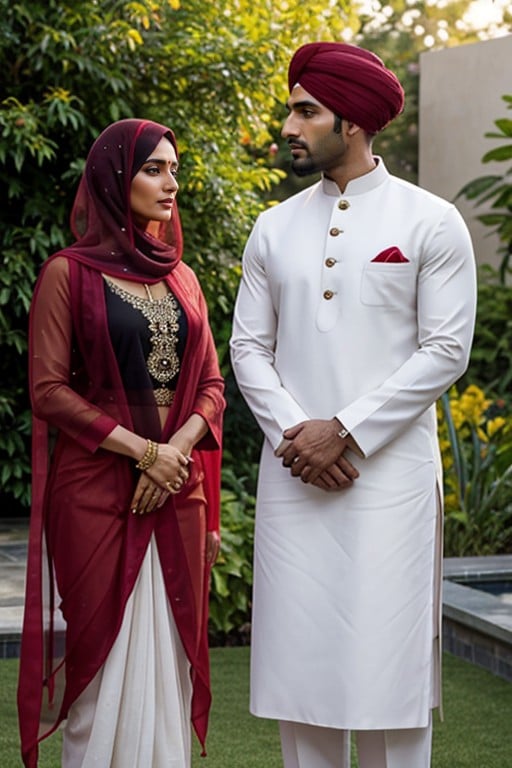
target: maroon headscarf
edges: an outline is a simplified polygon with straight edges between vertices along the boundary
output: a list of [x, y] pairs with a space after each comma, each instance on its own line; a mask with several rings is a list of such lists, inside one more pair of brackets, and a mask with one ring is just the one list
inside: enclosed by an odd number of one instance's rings
[[131, 181], [162, 138], [167, 137], [178, 154], [174, 133], [167, 127], [147, 120], [125, 119], [112, 124], [102, 132], [91, 147], [76, 196], [71, 215], [71, 228], [78, 241], [64, 250], [79, 261], [110, 275], [132, 280], [150, 282], [159, 280], [170, 272], [181, 259], [183, 246], [181, 226], [176, 201], [170, 222], [161, 222], [156, 238], [138, 228], [133, 221], [130, 203]]
[[369, 133], [375, 133], [381, 130], [402, 111], [404, 104], [404, 91], [396, 75], [386, 67], [380, 58], [372, 52], [349, 44], [334, 42], [318, 42], [304, 45], [296, 51], [289, 65], [288, 82], [290, 93], [296, 84], [300, 85], [322, 104], [336, 114], [355, 123]]

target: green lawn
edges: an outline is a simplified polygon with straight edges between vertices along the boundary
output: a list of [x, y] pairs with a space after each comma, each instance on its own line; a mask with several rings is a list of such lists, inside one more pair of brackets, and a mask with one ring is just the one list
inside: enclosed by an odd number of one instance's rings
[[[512, 685], [450, 655], [444, 655], [444, 685], [445, 721], [441, 724], [436, 717], [434, 730], [433, 768], [512, 768]], [[202, 760], [196, 748], [193, 763], [194, 768], [281, 768], [277, 726], [275, 722], [265, 721], [252, 717], [248, 712], [248, 648], [215, 648], [211, 653], [214, 700], [208, 743], [208, 759]], [[15, 707], [17, 661], [0, 661], [0, 721], [2, 725], [0, 736], [0, 765], [4, 768], [20, 768], [21, 762], [18, 756], [18, 738]], [[58, 736], [45, 742], [39, 768], [59, 768]]]

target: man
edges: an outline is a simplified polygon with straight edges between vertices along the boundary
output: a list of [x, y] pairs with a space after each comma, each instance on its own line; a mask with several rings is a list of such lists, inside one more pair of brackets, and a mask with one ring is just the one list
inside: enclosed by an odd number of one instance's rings
[[435, 401], [467, 367], [475, 314], [475, 268], [470, 238], [460, 215], [451, 204], [389, 174], [382, 159], [372, 155], [372, 138], [403, 109], [403, 91], [395, 75], [372, 53], [348, 44], [312, 43], [298, 49], [289, 66], [289, 114], [282, 131], [291, 149], [294, 170], [300, 175], [322, 171], [322, 180], [260, 216], [246, 246], [232, 339], [232, 359], [239, 386], [264, 433], [257, 502], [251, 677], [251, 710], [255, 715], [279, 720], [285, 768], [346, 768], [349, 764], [349, 731], [355, 730], [360, 768], [425, 768], [430, 765], [432, 709], [439, 705], [439, 634], [441, 558], [440, 464], [436, 433]]

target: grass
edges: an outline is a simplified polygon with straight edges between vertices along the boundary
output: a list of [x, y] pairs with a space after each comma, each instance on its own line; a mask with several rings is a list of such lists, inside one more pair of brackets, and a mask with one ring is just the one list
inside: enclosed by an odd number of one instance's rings
[[[446, 654], [444, 660], [444, 686], [445, 722], [435, 719], [432, 768], [512, 768], [512, 685], [466, 662]], [[253, 718], [248, 712], [248, 648], [216, 648], [211, 650], [212, 682], [214, 697], [208, 742], [208, 756], [206, 760], [199, 758], [199, 749], [194, 749], [193, 768], [281, 768], [281, 763], [277, 723]], [[20, 768], [15, 701], [17, 660], [0, 661], [0, 763], [3, 768]], [[40, 768], [55, 768], [59, 766], [59, 736], [46, 740], [41, 751]]]

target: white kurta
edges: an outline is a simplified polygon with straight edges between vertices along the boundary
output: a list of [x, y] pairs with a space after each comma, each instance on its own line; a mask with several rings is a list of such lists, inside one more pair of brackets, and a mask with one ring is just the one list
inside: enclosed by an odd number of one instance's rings
[[[351, 729], [426, 727], [435, 698], [434, 639], [436, 632], [435, 559], [440, 473], [434, 402], [467, 367], [475, 315], [475, 266], [468, 230], [454, 206], [408, 183], [389, 175], [381, 159], [375, 170], [350, 182], [342, 196], [334, 183], [326, 179], [260, 215], [249, 239], [243, 259], [243, 276], [235, 311], [231, 356], [239, 385], [265, 435], [259, 480], [256, 521], [251, 681], [251, 711], [259, 716]], [[361, 472], [351, 489], [329, 494], [292, 477], [273, 454], [286, 428], [308, 418], [331, 418], [336, 415], [351, 432], [366, 458], [350, 457]], [[395, 245], [406, 259], [399, 263], [380, 263], [371, 260]]]

